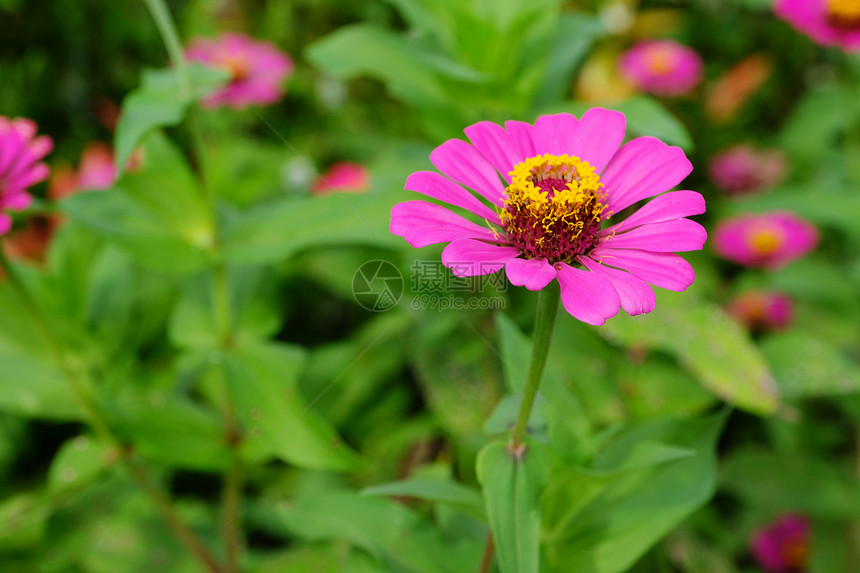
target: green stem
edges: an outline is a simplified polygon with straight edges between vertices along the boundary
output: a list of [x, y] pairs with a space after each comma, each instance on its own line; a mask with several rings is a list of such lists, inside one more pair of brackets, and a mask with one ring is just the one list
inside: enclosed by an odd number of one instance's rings
[[534, 402], [537, 395], [551, 340], [554, 323], [560, 299], [558, 284], [555, 281], [540, 291], [538, 297], [532, 353], [530, 366], [517, 421], [511, 435], [509, 449], [516, 453], [522, 450], [524, 439]]
[[100, 439], [115, 449], [119, 454], [119, 458], [141, 490], [150, 498], [178, 539], [203, 562], [211, 573], [223, 573], [214, 558], [190, 528], [185, 525], [172, 505], [170, 499], [153, 484], [147, 474], [136, 465], [129, 452], [112, 433], [103, 414], [91, 396], [89, 390], [89, 378], [86, 372], [80, 372], [70, 364], [45, 314], [32, 297], [14, 267], [10, 263], [0, 247], [0, 264], [11, 286], [16, 292], [51, 352], [57, 365], [70, 385], [74, 394], [85, 410], [87, 421]]
[[494, 546], [494, 540], [491, 532], [488, 532], [481, 563], [479, 569], [479, 573], [490, 573], [491, 568], [495, 551]]
[[[222, 498], [222, 534], [227, 560], [227, 572], [238, 573], [242, 544], [240, 506], [244, 472], [239, 452], [241, 436], [234, 403], [226, 376], [222, 371], [224, 410], [225, 440], [233, 453], [233, 460], [230, 468], [224, 478]], [[225, 265], [219, 260], [212, 269], [213, 303], [213, 311], [218, 337], [218, 344], [221, 351], [226, 351], [233, 345], [232, 330], [232, 315], [230, 305], [229, 279]]]
[[232, 573], [238, 573], [240, 557], [242, 549], [241, 522], [241, 491], [243, 476], [243, 468], [237, 459], [228, 471], [224, 481], [223, 494], [222, 528], [227, 559], [227, 572]]
[[161, 513], [163, 517], [173, 531], [178, 540], [202, 562], [210, 573], [226, 573], [218, 563], [215, 558], [203, 544], [192, 530], [184, 523], [175, 510], [170, 499], [159, 489], [154, 485], [148, 475], [130, 459], [124, 458], [126, 468], [142, 490], [150, 499]]
[[191, 87], [181, 41], [169, 11], [164, 0], [143, 0], [147, 6], [154, 20], [165, 45], [167, 52], [172, 64], [176, 70], [179, 77], [181, 88], [185, 94], [190, 94]]
[[226, 266], [219, 261], [214, 264], [212, 271], [213, 308], [216, 330], [220, 349], [228, 349], [233, 345], [232, 318], [229, 285]]

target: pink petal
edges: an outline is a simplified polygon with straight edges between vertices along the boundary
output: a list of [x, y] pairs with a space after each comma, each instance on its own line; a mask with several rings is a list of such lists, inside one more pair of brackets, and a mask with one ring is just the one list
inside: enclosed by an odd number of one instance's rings
[[505, 124], [506, 130], [511, 136], [516, 143], [524, 159], [538, 155], [537, 154], [532, 134], [534, 128], [526, 122], [509, 120]]
[[498, 215], [464, 188], [451, 180], [435, 172], [425, 171], [419, 171], [409, 176], [405, 185], [405, 189], [424, 194], [428, 196], [465, 209], [482, 217], [497, 225], [501, 225]]
[[534, 125], [532, 136], [538, 155], [547, 153], [558, 155], [567, 153], [576, 134], [579, 122], [576, 117], [568, 113], [560, 113], [553, 115], [546, 115], [538, 117]]
[[496, 235], [488, 228], [477, 225], [441, 206], [423, 201], [410, 201], [397, 204], [392, 208], [390, 230], [393, 234], [404, 237], [408, 243], [414, 247], [418, 248], [432, 244], [445, 242], [465, 238], [477, 238], [493, 242], [498, 242], [500, 237]]
[[599, 247], [590, 252], [590, 257], [602, 264], [626, 270], [635, 276], [661, 288], [678, 292], [686, 290], [694, 281], [695, 273], [691, 265], [681, 257], [673, 253], [661, 253], [631, 249], [615, 249]]
[[562, 302], [567, 312], [577, 319], [592, 325], [603, 325], [605, 321], [618, 313], [620, 306], [619, 294], [607, 279], [595, 273], [575, 269], [564, 263], [559, 263], [557, 277], [561, 287], [561, 296]]
[[[677, 220], [643, 225], [626, 232], [604, 237], [601, 242], [601, 246], [618, 249], [622, 248], [639, 249], [660, 252], [676, 252], [696, 250], [700, 250], [707, 238], [707, 233], [702, 225], [687, 219], [679, 219]], [[610, 229], [606, 229], [600, 233], [606, 233]]]
[[9, 215], [4, 213], [0, 213], [0, 235], [7, 233], [12, 227], [12, 219]]
[[474, 239], [460, 239], [452, 242], [443, 250], [441, 258], [444, 265], [452, 270], [454, 276], [463, 277], [491, 274], [498, 271], [508, 262], [520, 254], [518, 248], [493, 245]]
[[11, 167], [18, 161], [20, 156], [24, 153], [25, 147], [25, 142], [17, 132], [7, 132], [4, 134], [0, 135], [0, 163], [0, 173], [8, 173]]
[[11, 125], [14, 130], [20, 134], [25, 141], [28, 141], [34, 137], [38, 130], [37, 125], [34, 121], [28, 118], [19, 118], [12, 119]]
[[16, 190], [13, 192], [7, 192], [0, 200], [0, 206], [6, 209], [19, 211], [28, 208], [32, 203], [32, 196], [25, 192], [24, 192], [22, 187], [21, 190]]
[[595, 168], [596, 173], [601, 173], [618, 150], [624, 138], [626, 127], [626, 120], [623, 113], [599, 108], [591, 108], [580, 119], [575, 138], [564, 152], [570, 155], [578, 157], [586, 161]]
[[509, 183], [511, 179], [509, 175], [515, 165], [523, 161], [526, 157], [521, 151], [514, 137], [497, 124], [487, 121], [482, 121], [466, 128], [464, 131], [475, 147], [498, 171]]
[[49, 174], [49, 169], [47, 165], [43, 163], [38, 163], [29, 167], [26, 171], [20, 172], [13, 176], [9, 175], [11, 182], [8, 189], [14, 188], [25, 189], [48, 178]]
[[518, 286], [524, 286], [528, 289], [534, 291], [540, 290], [547, 286], [556, 276], [557, 272], [553, 266], [543, 259], [526, 259], [516, 258], [507, 262], [505, 269], [508, 278], [513, 285]]
[[462, 183], [480, 194], [496, 205], [502, 206], [505, 189], [496, 171], [483, 155], [471, 145], [461, 140], [451, 139], [436, 148], [430, 155], [431, 161], [436, 168], [449, 178]]
[[587, 257], [580, 257], [579, 261], [589, 270], [602, 276], [610, 282], [617, 292], [620, 300], [621, 306], [629, 315], [633, 316], [650, 312], [656, 307], [656, 297], [654, 291], [648, 283], [627, 272], [602, 265]]
[[28, 146], [31, 153], [34, 155], [35, 159], [41, 159], [49, 153], [53, 148], [53, 141], [51, 137], [43, 135], [32, 140]]
[[705, 200], [700, 193], [692, 191], [678, 191], [664, 194], [653, 199], [623, 221], [610, 228], [615, 233], [645, 224], [662, 222], [699, 214], [705, 213]]
[[680, 148], [670, 146], [653, 137], [640, 137], [630, 141], [619, 149], [606, 168], [601, 178], [608, 193], [608, 208], [612, 213], [616, 213], [638, 201], [669, 190], [679, 184], [692, 170], [692, 165]]

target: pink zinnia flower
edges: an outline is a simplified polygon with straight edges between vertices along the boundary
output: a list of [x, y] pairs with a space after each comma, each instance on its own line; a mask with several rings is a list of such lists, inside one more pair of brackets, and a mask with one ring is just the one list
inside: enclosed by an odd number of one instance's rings
[[362, 192], [368, 190], [370, 186], [370, 174], [366, 167], [358, 163], [342, 162], [334, 164], [323, 174], [315, 180], [311, 188], [312, 195], [324, 195], [333, 192]]
[[787, 327], [792, 319], [792, 300], [784, 294], [758, 290], [750, 290], [742, 293], [732, 299], [728, 305], [728, 312], [746, 327], [750, 332], [759, 333], [781, 330]]
[[[702, 226], [684, 217], [705, 212], [703, 196], [690, 190], [662, 194], [620, 222], [610, 221], [612, 216], [640, 201], [665, 192], [681, 182], [693, 170], [683, 151], [652, 137], [638, 137], [622, 146], [626, 125], [623, 113], [596, 108], [578, 118], [566, 113], [538, 117], [534, 125], [510, 120], [504, 126], [482, 121], [464, 130], [472, 144], [453, 138], [432, 151], [429, 159], [442, 174], [426, 171], [413, 173], [404, 187], [461, 208], [481, 218], [477, 224], [442, 206], [424, 201], [401, 202], [392, 209], [391, 232], [404, 238], [414, 247], [450, 242], [442, 254], [442, 262], [460, 277], [490, 274], [503, 268], [512, 284], [539, 291], [557, 278], [564, 307], [575, 318], [597, 326], [623, 309], [632, 315], [650, 312], [656, 306], [653, 285], [682, 292], [694, 281], [693, 268], [673, 251], [701, 250], [707, 236]], [[460, 183], [472, 189], [479, 197], [467, 191]]]
[[802, 257], [816, 247], [818, 240], [818, 231], [814, 226], [790, 212], [773, 212], [759, 215], [743, 215], [721, 221], [716, 228], [713, 242], [716, 252], [721, 256], [742, 265], [770, 269], [779, 268], [798, 258]]
[[114, 162], [114, 155], [112, 150], [107, 144], [99, 142], [93, 142], [85, 145], [81, 155], [78, 170], [75, 171], [67, 166], [63, 166], [54, 169], [49, 188], [48, 196], [52, 199], [59, 200], [81, 190], [102, 190], [110, 188], [117, 180], [117, 172]]
[[112, 150], [106, 143], [94, 142], [86, 145], [83, 149], [78, 171], [77, 182], [79, 188], [87, 190], [103, 190], [109, 188], [116, 182], [117, 172], [114, 162], [114, 155]]
[[31, 120], [22, 118], [10, 119], [0, 115], [0, 235], [8, 232], [12, 225], [12, 218], [3, 210], [24, 210], [30, 205], [32, 197], [25, 191], [31, 186], [46, 179], [49, 173], [48, 166], [40, 161], [53, 147], [52, 140], [46, 136], [35, 137], [37, 130], [36, 124]]
[[809, 522], [805, 516], [793, 514], [789, 514], [780, 518], [764, 528], [756, 532], [751, 541], [751, 550], [759, 565], [768, 573], [802, 573], [807, 570], [809, 551]]
[[743, 194], [765, 189], [771, 187], [780, 181], [784, 174], [787, 162], [783, 153], [778, 149], [767, 149], [758, 151], [747, 145], [736, 145], [715, 155], [711, 160], [709, 166], [709, 173], [716, 185], [724, 191], [730, 194]]
[[232, 76], [229, 84], [206, 97], [202, 103], [209, 107], [227, 106], [237, 108], [255, 104], [264, 105], [276, 102], [284, 95], [283, 82], [292, 72], [294, 65], [292, 59], [269, 42], [258, 42], [247, 36], [228, 32], [215, 40], [198, 38], [192, 41], [186, 52], [186, 57], [191, 60], [226, 69]]
[[701, 79], [703, 65], [700, 56], [690, 48], [670, 39], [641, 41], [622, 56], [619, 63], [621, 73], [641, 91], [658, 95], [671, 96], [683, 95], [692, 90]]
[[820, 44], [830, 46], [838, 46], [847, 51], [855, 51], [860, 50], [860, 3], [855, 0], [778, 0], [775, 6], [775, 11], [777, 15], [788, 22], [799, 31]]

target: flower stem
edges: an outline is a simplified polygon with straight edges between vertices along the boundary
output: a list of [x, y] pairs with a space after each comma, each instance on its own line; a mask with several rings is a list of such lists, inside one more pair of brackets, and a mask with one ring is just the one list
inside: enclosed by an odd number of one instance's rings
[[494, 545], [494, 540], [491, 532], [488, 532], [483, 555], [479, 570], [479, 573], [490, 573], [492, 563], [495, 550]]
[[182, 44], [168, 9], [164, 0], [143, 0], [147, 6], [158, 28], [173, 66], [176, 70], [179, 77], [181, 88], [186, 95], [190, 93], [190, 82], [183, 53]]
[[554, 281], [539, 292], [538, 297], [532, 353], [530, 366], [517, 421], [512, 433], [509, 448], [514, 453], [522, 451], [524, 438], [545, 365], [560, 297], [558, 284]]
[[90, 384], [86, 372], [80, 372], [70, 364], [45, 314], [32, 297], [15, 269], [10, 263], [0, 247], [0, 264], [10, 284], [17, 294], [50, 350], [57, 365], [67, 380], [74, 394], [83, 407], [89, 424], [99, 438], [112, 447], [119, 454], [119, 459], [135, 482], [154, 504], [179, 541], [205, 564], [210, 573], [224, 573], [213, 556], [190, 528], [182, 521], [168, 497], [153, 484], [146, 472], [135, 463], [130, 453], [111, 432], [103, 414], [89, 393]]

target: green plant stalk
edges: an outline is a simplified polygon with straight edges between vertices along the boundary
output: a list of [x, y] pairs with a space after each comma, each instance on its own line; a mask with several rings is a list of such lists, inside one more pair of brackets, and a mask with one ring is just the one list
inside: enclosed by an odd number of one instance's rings
[[136, 483], [155, 505], [180, 542], [203, 562], [211, 573], [223, 573], [216, 560], [195, 534], [181, 519], [167, 496], [156, 487], [146, 473], [135, 464], [128, 451], [111, 432], [103, 414], [91, 397], [89, 391], [89, 384], [85, 373], [80, 373], [68, 363], [63, 349], [42, 309], [36, 303], [0, 247], [0, 265], [10, 284], [17, 294], [50, 350], [58, 366], [70, 385], [74, 394], [84, 408], [89, 424], [100, 438], [109, 444], [118, 452], [120, 460]]
[[524, 439], [533, 406], [536, 399], [550, 344], [560, 298], [558, 283], [554, 281], [539, 292], [536, 314], [531, 361], [516, 424], [512, 432], [509, 445], [509, 449], [516, 454], [522, 452], [524, 445]]
[[[238, 571], [238, 564], [241, 551], [241, 533], [239, 529], [239, 514], [243, 472], [238, 453], [240, 440], [234, 405], [225, 379], [224, 405], [225, 439], [233, 451], [235, 459], [224, 480], [222, 519], [223, 538], [228, 561], [228, 572]], [[205, 173], [201, 173], [205, 199], [208, 204], [212, 219], [213, 231], [212, 253], [215, 259], [212, 268], [213, 313], [217, 332], [219, 347], [222, 351], [228, 350], [233, 344], [232, 334], [233, 322], [231, 317], [229, 283], [226, 267], [221, 258], [221, 242], [218, 228], [216, 199], [205, 179]], [[171, 61], [179, 77], [181, 89], [190, 97], [190, 82], [181, 42], [171, 15], [164, 0], [144, 0], [159, 30]], [[192, 115], [195, 111], [191, 110], [189, 119], [195, 151], [199, 163], [205, 172], [203, 139], [198, 119]]]
[[479, 569], [479, 573], [490, 573], [495, 549], [493, 536], [491, 531], [488, 532], [481, 563]]
[[143, 0], [152, 15], [164, 43], [172, 64], [177, 72], [182, 90], [186, 95], [190, 95], [191, 87], [181, 41], [166, 4], [164, 0]]

